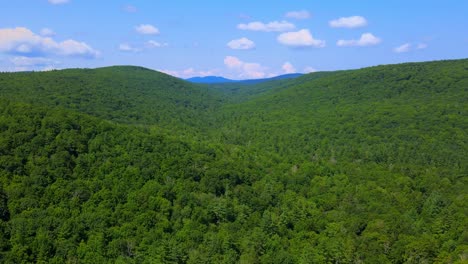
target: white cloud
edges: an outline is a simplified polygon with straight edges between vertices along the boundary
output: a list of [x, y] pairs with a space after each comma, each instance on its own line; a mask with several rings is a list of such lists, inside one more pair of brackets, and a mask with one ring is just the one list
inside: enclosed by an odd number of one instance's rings
[[243, 62], [236, 57], [232, 56], [226, 56], [224, 60], [224, 64], [229, 68], [238, 68], [242, 66], [243, 64]]
[[90, 57], [88, 56], [94, 57], [98, 56], [99, 53], [91, 48], [90, 46], [83, 42], [79, 42], [74, 40], [66, 40], [57, 44], [57, 54], [61, 55], [70, 56], [85, 56]]
[[8, 28], [0, 29], [0, 52], [15, 54], [20, 54], [23, 56], [27, 56], [32, 57], [44, 54], [50, 54], [66, 56], [93, 57], [97, 57], [100, 53], [88, 45], [88, 44], [74, 40], [69, 39], [61, 42], [57, 42], [49, 37], [43, 37], [34, 33], [29, 29], [22, 27], [15, 28]]
[[394, 48], [393, 51], [396, 53], [405, 53], [410, 51], [411, 45], [410, 43], [406, 43], [402, 45]]
[[142, 50], [139, 49], [134, 47], [127, 43], [123, 43], [119, 45], [119, 50], [125, 52], [138, 52]]
[[146, 42], [147, 47], [152, 48], [157, 48], [166, 47], [169, 45], [166, 43], [161, 43], [153, 40], [149, 40], [151, 41]]
[[381, 39], [377, 37], [370, 33], [365, 33], [361, 35], [360, 39], [356, 40], [338, 40], [337, 42], [337, 46], [341, 47], [354, 46], [370, 46], [379, 44], [381, 41]]
[[236, 28], [243, 30], [259, 31], [270, 32], [281, 32], [289, 30], [295, 29], [295, 25], [289, 22], [285, 21], [275, 21], [267, 23], [266, 24], [261, 22], [255, 21], [257, 22], [251, 22], [247, 24], [239, 24]]
[[232, 40], [231, 41], [227, 43], [227, 46], [232, 49], [243, 50], [247, 50], [252, 49], [255, 47], [255, 43], [247, 38], [243, 37], [243, 38]]
[[230, 56], [226, 56], [224, 60], [224, 64], [230, 69], [234, 70], [238, 73], [238, 77], [240, 78], [247, 79], [253, 79], [264, 78], [267, 76], [266, 69], [265, 67], [258, 63], [248, 62], [244, 62], [239, 59], [236, 57]]
[[429, 46], [427, 44], [423, 43], [419, 43], [416, 48], [417, 49], [425, 49]]
[[294, 73], [296, 73], [297, 72], [294, 66], [289, 62], [285, 62], [282, 66], [282, 68], [285, 74]]
[[142, 24], [140, 25], [135, 27], [135, 29], [138, 33], [146, 35], [155, 35], [160, 33], [158, 28], [154, 27], [153, 25], [147, 24]]
[[55, 36], [56, 35], [54, 31], [52, 29], [46, 28], [42, 28], [40, 32], [40, 35], [47, 37]]
[[55, 5], [64, 4], [70, 2], [69, 0], [48, 0], [49, 3]]
[[287, 46], [296, 47], [316, 47], [318, 48], [325, 47], [326, 43], [322, 40], [314, 39], [312, 35], [309, 30], [305, 29], [303, 29], [296, 32], [288, 32], [280, 34], [277, 39], [279, 43], [280, 43]]
[[301, 19], [307, 19], [311, 17], [311, 15], [308, 11], [304, 10], [300, 10], [302, 11], [291, 11], [286, 13], [285, 16], [286, 18]]
[[413, 48], [414, 45], [410, 43], [406, 43], [394, 48], [393, 51], [396, 53], [404, 53], [409, 52], [416, 49], [417, 50], [419, 50], [427, 48], [429, 46], [425, 43], [420, 43], [418, 44]]
[[185, 78], [197, 77], [214, 76], [219, 74], [219, 70], [215, 69], [209, 70], [203, 71], [205, 70], [195, 70], [195, 69], [190, 67], [190, 68], [185, 69], [180, 71], [173, 70], [159, 69], [158, 71], [174, 76], [180, 78], [187, 79]]
[[360, 16], [353, 16], [349, 17], [342, 17], [338, 19], [330, 21], [329, 20], [329, 24], [331, 27], [338, 28], [355, 28], [362, 27], [367, 25], [367, 21], [364, 17]]
[[127, 43], [123, 43], [119, 45], [119, 50], [125, 52], [141, 52], [149, 49], [166, 47], [169, 45], [166, 43], [161, 43], [153, 40], [149, 40], [142, 45], [138, 47], [133, 46]]
[[48, 66], [59, 63], [51, 59], [41, 57], [29, 58], [31, 57], [18, 56], [20, 57], [15, 57], [10, 60], [14, 65], [18, 67], [35, 66]]
[[308, 73], [317, 72], [317, 70], [315, 68], [308, 66], [304, 68], [303, 73]]

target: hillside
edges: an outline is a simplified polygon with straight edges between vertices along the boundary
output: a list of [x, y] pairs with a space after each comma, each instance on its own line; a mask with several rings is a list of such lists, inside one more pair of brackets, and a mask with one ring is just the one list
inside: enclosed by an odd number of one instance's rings
[[257, 84], [228, 84], [196, 85], [145, 68], [120, 66], [96, 69], [79, 69], [34, 73], [0, 73], [0, 263], [464, 263], [468, 255], [467, 215], [468, 145], [468, 60], [456, 60], [381, 66], [349, 71], [314, 73], [288, 80], [275, 80]]
[[1, 98], [5, 98], [15, 101], [51, 106], [58, 106], [121, 123], [142, 124], [155, 124], [172, 130], [181, 128], [186, 129], [200, 126], [199, 122], [207, 123], [213, 111], [220, 103], [220, 99], [217, 94], [189, 83], [165, 74], [140, 67], [126, 66], [116, 66], [107, 68], [91, 69], [73, 69], [57, 71], [8, 73], [0, 74], [0, 86], [2, 90]]

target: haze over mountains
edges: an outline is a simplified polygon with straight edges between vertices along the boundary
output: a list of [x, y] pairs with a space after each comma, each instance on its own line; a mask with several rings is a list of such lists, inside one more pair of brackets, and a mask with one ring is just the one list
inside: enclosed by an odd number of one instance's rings
[[297, 73], [293, 73], [289, 74], [279, 75], [274, 77], [262, 79], [258, 79], [238, 80], [233, 80], [218, 76], [193, 77], [185, 80], [195, 83], [204, 83], [208, 84], [221, 83], [230, 83], [234, 82], [243, 83], [258, 83], [273, 80], [277, 80], [295, 78], [300, 76], [304, 74]]
[[468, 59], [377, 66], [356, 70], [316, 73], [254, 81], [197, 84], [141, 67], [119, 66], [94, 69], [70, 69], [57, 71], [0, 73], [0, 262], [5, 263], [453, 263], [465, 263], [468, 252], [467, 226], [468, 150]]

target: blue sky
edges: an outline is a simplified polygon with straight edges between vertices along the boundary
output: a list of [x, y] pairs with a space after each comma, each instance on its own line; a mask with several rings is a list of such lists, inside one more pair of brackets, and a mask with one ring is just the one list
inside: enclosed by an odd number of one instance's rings
[[432, 1], [409, 0], [375, 1], [366, 0], [356, 1], [335, 0], [323, 1], [289, 0], [285, 1], [215, 1], [201, 0], [197, 1], [125, 0], [107, 1], [85, 0], [0, 0], [2, 13], [0, 17], [0, 71], [42, 70], [70, 68], [91, 68], [114, 65], [136, 65], [162, 71], [183, 78], [197, 76], [216, 75], [234, 79], [262, 78], [292, 72], [304, 72], [361, 68], [374, 65], [406, 62], [464, 58], [468, 58], [468, 1], [458, 0]]

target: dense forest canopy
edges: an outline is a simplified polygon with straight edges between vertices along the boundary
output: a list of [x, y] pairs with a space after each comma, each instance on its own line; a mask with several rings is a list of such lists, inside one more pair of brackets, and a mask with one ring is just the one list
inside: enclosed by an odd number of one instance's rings
[[253, 83], [194, 84], [148, 69], [130, 66], [38, 72], [0, 73], [0, 263], [466, 263], [468, 259], [468, 114], [468, 59], [456, 60], [379, 66], [357, 70], [313, 73], [290, 79]]

